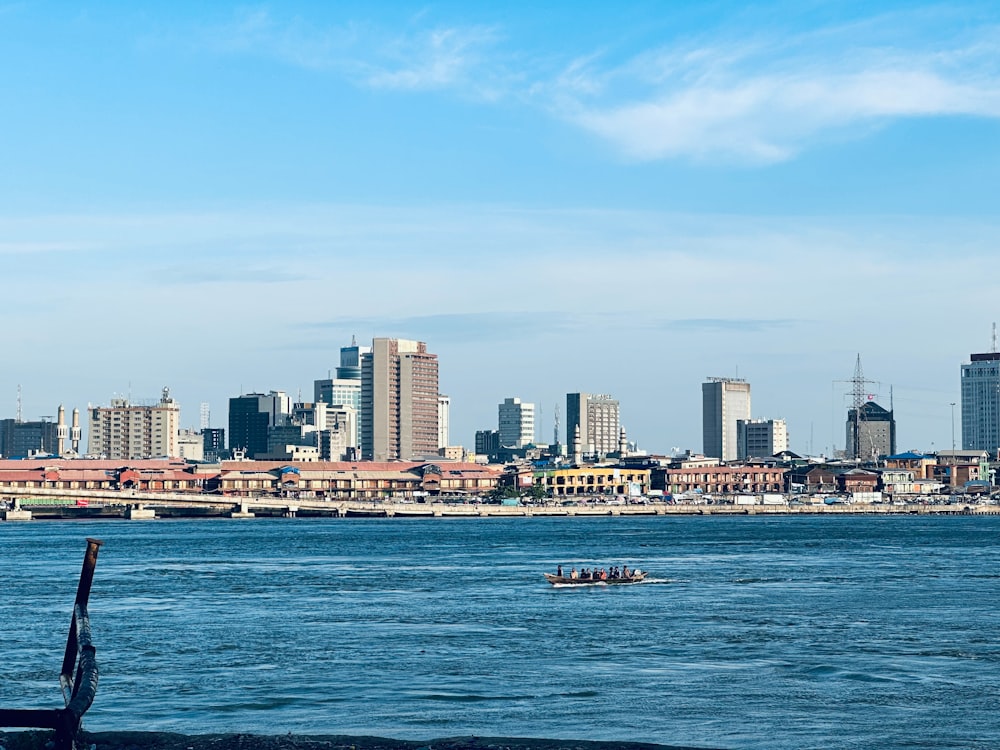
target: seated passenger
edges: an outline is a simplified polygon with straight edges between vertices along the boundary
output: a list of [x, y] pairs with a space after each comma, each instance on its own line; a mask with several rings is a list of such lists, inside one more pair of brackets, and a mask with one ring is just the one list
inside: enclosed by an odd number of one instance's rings
[[572, 579], [578, 579], [579, 577], [579, 573], [574, 566], [571, 570], [570, 577]]

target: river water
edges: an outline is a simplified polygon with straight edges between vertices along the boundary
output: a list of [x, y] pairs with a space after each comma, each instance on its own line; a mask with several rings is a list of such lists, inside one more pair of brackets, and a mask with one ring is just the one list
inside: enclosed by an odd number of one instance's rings
[[[88, 731], [119, 730], [377, 735], [407, 739], [469, 735], [626, 740], [720, 748], [999, 748], [1000, 741], [1000, 517], [745, 517], [442, 519], [306, 519], [0, 522], [0, 707], [61, 707], [57, 677], [87, 536], [103, 539], [91, 600], [91, 617], [102, 677], [96, 701], [84, 721]], [[651, 572], [651, 580], [638, 585], [554, 589], [540, 575], [557, 565], [629, 564]]]

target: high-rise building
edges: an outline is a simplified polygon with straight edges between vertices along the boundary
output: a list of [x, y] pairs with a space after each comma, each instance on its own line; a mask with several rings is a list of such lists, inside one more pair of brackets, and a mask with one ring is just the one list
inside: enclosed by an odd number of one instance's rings
[[361, 401], [361, 450], [363, 459], [379, 461], [418, 459], [438, 453], [439, 434], [438, 355], [428, 353], [426, 343], [402, 339], [375, 338], [370, 352], [361, 355], [362, 378]]
[[0, 455], [4, 458], [25, 458], [36, 453], [49, 454], [56, 454], [59, 448], [58, 427], [56, 423], [45, 419], [38, 421], [20, 421], [8, 418], [0, 420]]
[[510, 396], [498, 405], [498, 421], [500, 444], [504, 447], [523, 447], [534, 443], [535, 437], [535, 404], [522, 402], [520, 398]]
[[961, 450], [985, 450], [995, 456], [1000, 448], [1000, 352], [994, 351], [986, 353], [971, 354], [969, 363], [961, 366]]
[[737, 459], [770, 457], [782, 452], [788, 450], [788, 438], [785, 420], [750, 420], [738, 419], [737, 424]]
[[170, 397], [168, 388], [164, 388], [159, 402], [153, 405], [138, 405], [130, 403], [127, 399], [112, 399], [110, 407], [90, 407], [89, 412], [88, 454], [114, 459], [144, 459], [180, 456], [177, 442], [180, 418], [180, 405]]
[[355, 339], [352, 336], [352, 344], [348, 347], [342, 347], [340, 351], [340, 365], [336, 370], [336, 376], [338, 379], [361, 380], [361, 359], [364, 354], [371, 352], [371, 347], [366, 347], [358, 346]]
[[751, 407], [750, 384], [743, 379], [714, 377], [702, 384], [703, 398], [703, 452], [705, 456], [717, 458], [724, 461], [735, 460], [738, 456], [737, 450], [738, 436], [737, 421], [751, 419]]
[[619, 402], [606, 394], [568, 393], [566, 399], [566, 425], [567, 443], [572, 454], [594, 455], [603, 456], [618, 451], [621, 428], [619, 408]]
[[864, 403], [858, 408], [849, 408], [846, 426], [846, 446], [845, 455], [862, 460], [875, 460], [881, 456], [894, 455], [896, 451], [896, 427], [893, 412], [885, 409], [872, 400]]
[[268, 432], [269, 428], [286, 424], [290, 420], [291, 408], [290, 398], [283, 391], [271, 391], [267, 394], [251, 393], [229, 399], [229, 446], [231, 452], [238, 451], [250, 458], [257, 454], [268, 453]]
[[[361, 359], [363, 355], [370, 352], [372, 348], [358, 346], [353, 339], [351, 346], [340, 348], [340, 365], [336, 369], [336, 377], [314, 381], [314, 401], [324, 403], [331, 407], [349, 409], [356, 415], [360, 413], [361, 403]], [[346, 440], [344, 448], [359, 447], [358, 420], [353, 416], [348, 422], [340, 425], [348, 430], [339, 432], [337, 440], [332, 443], [334, 451], [338, 450], [339, 441]]]

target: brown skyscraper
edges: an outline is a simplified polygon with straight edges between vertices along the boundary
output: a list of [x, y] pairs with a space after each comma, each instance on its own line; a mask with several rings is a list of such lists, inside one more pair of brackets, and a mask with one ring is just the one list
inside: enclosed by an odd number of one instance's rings
[[438, 452], [438, 410], [439, 388], [437, 355], [427, 353], [426, 343], [401, 339], [375, 338], [370, 353], [363, 354], [361, 360], [361, 446], [363, 459], [376, 461], [413, 460]]

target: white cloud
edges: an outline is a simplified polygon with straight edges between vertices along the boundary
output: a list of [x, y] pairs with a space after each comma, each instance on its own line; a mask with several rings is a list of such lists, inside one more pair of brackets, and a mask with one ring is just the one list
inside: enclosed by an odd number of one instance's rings
[[385, 62], [374, 62], [369, 65], [370, 71], [366, 78], [368, 84], [377, 88], [412, 90], [438, 89], [470, 84], [472, 73], [482, 67], [484, 62], [484, 51], [493, 41], [493, 32], [487, 28], [475, 27], [463, 29], [456, 28], [436, 29], [400, 39], [384, 46], [382, 51]]
[[498, 82], [503, 76], [492, 49], [497, 39], [494, 28], [482, 26], [441, 25], [427, 28], [416, 25], [402, 33], [392, 32], [367, 23], [346, 23], [339, 25], [319, 25], [298, 17], [288, 18], [277, 17], [267, 10], [258, 8], [240, 13], [233, 22], [220, 29], [213, 29], [206, 35], [208, 47], [227, 53], [263, 55], [289, 65], [338, 74], [358, 85], [380, 89], [419, 91], [453, 88], [483, 98], [496, 98], [501, 88]]
[[834, 135], [863, 134], [895, 119], [914, 117], [961, 116], [1000, 118], [1000, 78], [995, 61], [997, 46], [987, 29], [977, 38], [937, 50], [929, 45], [898, 49], [887, 42], [867, 45], [850, 37], [859, 31], [854, 27], [768, 41], [760, 38], [732, 46], [718, 43], [645, 52], [616, 67], [601, 69], [599, 59], [572, 62], [549, 89], [556, 114], [603, 138], [632, 159], [649, 160], [681, 157], [734, 159], [758, 164], [787, 160], [819, 140]]

